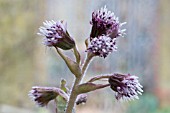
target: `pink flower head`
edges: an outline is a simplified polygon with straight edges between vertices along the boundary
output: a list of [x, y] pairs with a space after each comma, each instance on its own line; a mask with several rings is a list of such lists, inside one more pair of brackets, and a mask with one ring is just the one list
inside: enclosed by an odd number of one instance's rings
[[127, 30], [125, 29], [121, 30], [120, 27], [125, 24], [126, 24], [126, 22], [122, 23], [120, 23], [118, 17], [115, 16], [113, 12], [107, 10], [106, 6], [104, 7], [103, 7], [99, 10], [93, 12], [92, 15], [92, 21], [91, 19], [90, 23], [92, 26], [92, 28], [90, 36], [91, 39], [98, 36], [103, 35], [108, 35], [112, 38], [115, 38], [119, 36], [122, 36], [126, 33], [123, 33]]
[[30, 94], [28, 94], [33, 101], [35, 101], [35, 102], [38, 106], [42, 107], [46, 106], [49, 102], [49, 101], [53, 100], [59, 95], [63, 97], [66, 101], [68, 100], [68, 96], [64, 91], [59, 88], [53, 87], [44, 87], [35, 86], [31, 88], [33, 89], [28, 93]]
[[131, 100], [138, 99], [138, 94], [142, 95], [143, 90], [142, 89], [142, 85], [139, 83], [138, 78], [137, 76], [131, 75], [129, 74], [125, 75], [119, 74], [115, 74], [113, 75], [109, 78], [109, 82], [111, 86], [111, 89], [116, 92], [115, 96], [117, 100], [123, 99], [124, 100]]
[[75, 46], [75, 42], [74, 41], [69, 35], [67, 31], [67, 27], [66, 23], [62, 21], [58, 21], [56, 22], [52, 20], [53, 21], [49, 21], [43, 22], [44, 26], [45, 27], [41, 27], [39, 28], [40, 32], [40, 33], [37, 34], [40, 35], [41, 35], [45, 37], [44, 40], [43, 44], [44, 43], [47, 46], [51, 47], [52, 46], [58, 47], [63, 49], [66, 50], [73, 48]]
[[103, 58], [107, 57], [108, 54], [114, 51], [116, 51], [116, 47], [117, 48], [115, 44], [116, 44], [116, 39], [111, 39], [110, 37], [106, 36], [100, 36], [93, 38], [91, 41], [89, 46], [87, 50], [88, 52], [92, 52], [95, 56], [105, 57]]

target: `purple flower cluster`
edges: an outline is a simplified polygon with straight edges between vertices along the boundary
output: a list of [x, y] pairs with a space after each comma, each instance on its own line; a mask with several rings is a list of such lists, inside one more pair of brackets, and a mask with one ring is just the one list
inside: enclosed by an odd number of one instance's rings
[[115, 96], [117, 100], [131, 100], [138, 99], [138, 95], [142, 95], [143, 90], [142, 89], [142, 85], [139, 83], [138, 78], [137, 76], [131, 75], [130, 74], [126, 75], [119, 74], [115, 74], [113, 75], [109, 78], [109, 82], [112, 90], [116, 92]]
[[40, 35], [41, 35], [45, 37], [44, 40], [43, 44], [44, 43], [47, 46], [51, 47], [52, 46], [61, 48], [65, 50], [67, 50], [73, 48], [75, 46], [75, 42], [74, 41], [69, 35], [67, 31], [67, 27], [66, 23], [62, 21], [58, 21], [56, 22], [52, 20], [53, 21], [49, 21], [43, 22], [44, 26], [43, 28], [42, 25], [39, 29], [40, 31], [41, 32], [37, 34]]
[[106, 6], [104, 7], [103, 7], [99, 10], [93, 12], [92, 15], [92, 20], [90, 22], [91, 26], [92, 24], [92, 29], [90, 37], [91, 39], [93, 38], [104, 34], [105, 35], [110, 35], [111, 38], [115, 38], [119, 36], [122, 36], [126, 33], [123, 33], [127, 30], [125, 29], [121, 30], [120, 27], [125, 24], [126, 24], [126, 22], [122, 23], [119, 22], [118, 17], [115, 16], [113, 12], [107, 10]]
[[[116, 40], [118, 36], [122, 36], [123, 37], [125, 33], [126, 29], [120, 29], [122, 25], [126, 24], [126, 22], [122, 23], [119, 22], [118, 17], [115, 16], [113, 12], [107, 10], [106, 6], [98, 10], [93, 12], [92, 15], [92, 21], [91, 19], [90, 23], [92, 26], [92, 28], [90, 36], [90, 44], [87, 50], [91, 52], [97, 56], [103, 57], [105, 58], [108, 54], [112, 52], [112, 50], [115, 50]], [[102, 44], [103, 45], [107, 45], [111, 45], [112, 46], [110, 50], [110, 46], [109, 46], [107, 50], [105, 46], [97, 47], [96, 48], [96, 44], [101, 43], [101, 37], [103, 41]], [[109, 43], [108, 41], [104, 41], [106, 40], [112, 40], [114, 41], [110, 41], [110, 44]], [[107, 39], [103, 39], [104, 37]], [[112, 43], [113, 42], [115, 43]], [[103, 47], [105, 48], [102, 48]]]
[[96, 54], [95, 55], [102, 57], [105, 57], [103, 58], [107, 57], [107, 55], [113, 51], [116, 51], [116, 47], [117, 48], [115, 44], [116, 42], [116, 40], [114, 39], [109, 38], [111, 37], [106, 36], [102, 35], [104, 36], [100, 36], [93, 38], [93, 41], [92, 39], [91, 43], [88, 48], [87, 50], [92, 52]]

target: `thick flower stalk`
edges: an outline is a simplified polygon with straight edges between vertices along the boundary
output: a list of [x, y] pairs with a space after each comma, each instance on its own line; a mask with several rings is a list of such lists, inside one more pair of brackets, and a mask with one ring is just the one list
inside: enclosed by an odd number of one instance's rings
[[125, 33], [126, 29], [121, 29], [121, 26], [125, 24], [126, 24], [126, 22], [122, 23], [120, 23], [118, 17], [115, 16], [113, 12], [107, 10], [106, 6], [104, 7], [103, 7], [99, 10], [93, 12], [92, 15], [92, 21], [91, 19], [90, 23], [92, 26], [92, 28], [90, 36], [90, 40], [92, 40], [92, 39], [101, 35], [107, 35], [111, 37], [111, 38], [115, 38], [119, 36], [123, 36]]
[[131, 75], [129, 74], [125, 75], [119, 74], [115, 74], [111, 76], [110, 76], [109, 80], [108, 80], [110, 84], [111, 89], [116, 92], [115, 96], [117, 100], [131, 100], [138, 99], [138, 95], [140, 94], [141, 96], [143, 91], [142, 89], [142, 85], [139, 83], [138, 78], [137, 76]]
[[87, 50], [87, 51], [92, 53], [96, 56], [105, 57], [103, 58], [107, 57], [108, 54], [114, 51], [116, 51], [116, 39], [111, 39], [110, 37], [106, 36], [100, 36], [96, 37], [92, 39], [90, 44]]
[[44, 27], [41, 26], [39, 29], [40, 31], [41, 32], [37, 34], [40, 35], [41, 35], [45, 37], [43, 42], [46, 46], [53, 47], [51, 46], [62, 48], [60, 49], [66, 50], [73, 49], [71, 48], [75, 47], [75, 43], [73, 39], [73, 37], [72, 39], [67, 31], [67, 24], [63, 21], [58, 21], [56, 22], [52, 20], [53, 21], [47, 21], [43, 23], [44, 25]]

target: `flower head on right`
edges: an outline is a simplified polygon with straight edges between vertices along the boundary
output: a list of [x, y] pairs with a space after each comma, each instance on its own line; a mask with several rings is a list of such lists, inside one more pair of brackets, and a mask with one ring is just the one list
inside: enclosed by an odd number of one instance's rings
[[137, 76], [128, 74], [127, 75], [119, 74], [113, 74], [111, 77], [110, 75], [109, 82], [112, 90], [116, 92], [115, 96], [117, 100], [129, 100], [138, 99], [138, 95], [142, 95], [143, 89], [142, 91], [143, 86], [139, 83], [138, 78]]

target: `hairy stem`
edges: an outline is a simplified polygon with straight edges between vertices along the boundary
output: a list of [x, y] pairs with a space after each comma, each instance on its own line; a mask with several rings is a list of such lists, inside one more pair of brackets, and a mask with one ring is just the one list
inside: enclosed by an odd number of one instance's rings
[[76, 86], [79, 85], [82, 79], [83, 78], [89, 63], [90, 63], [91, 60], [94, 55], [88, 53], [84, 63], [82, 67], [82, 72], [81, 76], [79, 76], [76, 78], [74, 84], [73, 82], [73, 86], [71, 92], [70, 98], [68, 104], [67, 103], [66, 113], [72, 113], [75, 103], [76, 99], [78, 95], [78, 93], [76, 91]]
[[78, 78], [76, 78], [76, 79], [72, 88], [72, 89], [69, 101], [67, 105], [66, 112], [67, 113], [72, 113], [72, 111], [74, 107], [76, 99], [78, 95], [75, 90], [76, 86], [80, 83], [81, 79], [80, 77]]
[[65, 62], [70, 71], [77, 77], [83, 75], [81, 73], [81, 69], [78, 63], [74, 61], [68, 57], [63, 54], [62, 51], [60, 51], [56, 46], [56, 49], [58, 53], [62, 58]]
[[107, 75], [96, 76], [92, 78], [87, 82], [93, 82], [101, 79], [108, 78], [113, 75], [110, 74], [109, 76], [109, 74]]
[[56, 113], [58, 113], [57, 104], [57, 99], [55, 97], [55, 101], [56, 109], [55, 108]]
[[78, 51], [77, 47], [76, 46], [73, 48], [76, 59], [76, 61], [79, 65], [80, 63], [80, 59], [81, 61], [80, 54]]
[[86, 93], [100, 89], [110, 86], [110, 84], [101, 84], [87, 83], [82, 83], [84, 84], [80, 84], [77, 88], [77, 93], [79, 94]]
[[90, 62], [94, 56], [94, 54], [88, 53], [82, 68], [82, 75], [83, 77], [85, 73]]

